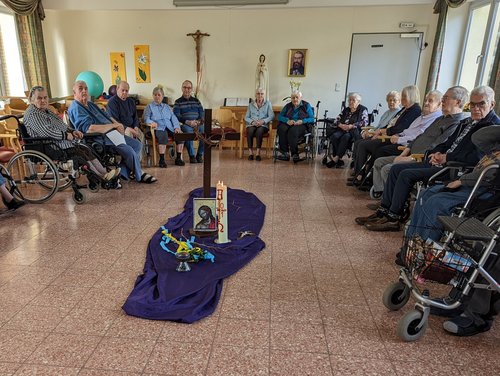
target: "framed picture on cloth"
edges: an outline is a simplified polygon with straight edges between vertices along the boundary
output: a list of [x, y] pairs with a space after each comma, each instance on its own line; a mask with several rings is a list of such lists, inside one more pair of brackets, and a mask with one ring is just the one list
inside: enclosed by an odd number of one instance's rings
[[304, 77], [306, 74], [306, 67], [307, 49], [290, 49], [289, 51], [287, 72], [289, 77]]

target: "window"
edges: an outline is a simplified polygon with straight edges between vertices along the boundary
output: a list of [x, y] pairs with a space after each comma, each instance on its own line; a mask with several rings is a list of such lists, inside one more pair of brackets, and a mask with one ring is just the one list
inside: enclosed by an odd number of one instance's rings
[[499, 38], [500, 14], [499, 0], [477, 1], [470, 6], [467, 30], [459, 75], [459, 85], [463, 86], [470, 89], [480, 85], [488, 85], [490, 80], [496, 51], [497, 51]]
[[2, 9], [0, 7], [0, 91], [0, 95], [15, 96], [25, 97], [25, 82], [20, 54], [20, 52], [15, 23], [13, 15], [7, 13]]

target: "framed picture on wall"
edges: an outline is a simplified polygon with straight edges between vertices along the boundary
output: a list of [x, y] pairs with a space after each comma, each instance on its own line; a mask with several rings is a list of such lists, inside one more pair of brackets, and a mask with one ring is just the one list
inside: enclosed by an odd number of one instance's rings
[[287, 72], [289, 77], [304, 77], [306, 74], [306, 65], [307, 49], [290, 49], [289, 51], [288, 64], [288, 68]]

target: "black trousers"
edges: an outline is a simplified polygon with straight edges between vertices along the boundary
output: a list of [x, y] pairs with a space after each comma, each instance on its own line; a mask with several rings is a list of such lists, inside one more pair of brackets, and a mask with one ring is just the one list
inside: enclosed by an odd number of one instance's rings
[[336, 157], [342, 158], [345, 154], [350, 145], [359, 138], [359, 133], [357, 129], [353, 129], [347, 132], [346, 132], [338, 128], [330, 137], [330, 142], [331, 148], [330, 153], [333, 157], [338, 156]]
[[357, 174], [361, 173], [361, 169], [368, 159], [370, 155], [372, 156], [370, 164], [365, 168], [365, 171], [369, 171], [377, 158], [388, 156], [398, 155], [402, 152], [398, 150], [400, 145], [396, 144], [392, 144], [388, 141], [384, 142], [378, 139], [373, 140], [371, 139], [360, 140], [357, 144], [356, 154], [355, 159], [354, 170]]
[[299, 141], [303, 139], [308, 130], [307, 126], [303, 124], [290, 126], [290, 125], [280, 122], [277, 129], [277, 133], [279, 137], [279, 148], [282, 153], [287, 153], [289, 149], [291, 154], [294, 155], [298, 154], [298, 147]]
[[256, 142], [256, 146], [259, 150], [260, 149], [262, 145], [263, 136], [267, 133], [269, 132], [268, 128], [263, 126], [249, 126], [246, 128], [247, 134], [247, 138], [248, 148], [253, 148], [253, 139], [255, 136]]

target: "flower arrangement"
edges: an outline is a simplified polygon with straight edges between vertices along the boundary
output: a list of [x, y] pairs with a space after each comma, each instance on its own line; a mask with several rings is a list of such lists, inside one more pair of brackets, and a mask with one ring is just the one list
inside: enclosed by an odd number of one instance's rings
[[[291, 93], [292, 93], [299, 90], [301, 85], [301, 81], [297, 81], [291, 80], [289, 81], [290, 87]], [[283, 101], [286, 101], [290, 99], [292, 97], [288, 96], [284, 98], [283, 97]]]

